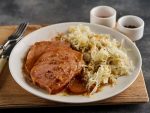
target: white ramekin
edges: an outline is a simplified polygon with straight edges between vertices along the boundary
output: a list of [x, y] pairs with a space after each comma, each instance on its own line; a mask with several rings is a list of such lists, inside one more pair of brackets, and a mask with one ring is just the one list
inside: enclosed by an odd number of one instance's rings
[[[128, 16], [124, 16], [119, 19], [117, 23], [117, 30], [129, 37], [132, 41], [135, 41], [141, 39], [143, 37], [144, 27], [144, 22], [140, 17], [131, 15], [126, 15]], [[137, 27], [135, 28], [130, 28], [124, 26], [130, 26], [128, 25], [135, 26]]]
[[115, 27], [116, 23], [116, 10], [114, 8], [107, 6], [98, 6], [93, 8], [92, 8], [90, 12], [90, 23], [98, 24], [113, 28]]

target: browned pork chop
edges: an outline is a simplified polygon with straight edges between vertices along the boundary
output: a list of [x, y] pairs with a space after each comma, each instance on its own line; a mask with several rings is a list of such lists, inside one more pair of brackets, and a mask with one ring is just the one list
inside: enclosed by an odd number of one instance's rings
[[[39, 42], [32, 46], [27, 56], [27, 58], [25, 66], [30, 74], [32, 80], [34, 84], [36, 84], [41, 87], [49, 91], [50, 94], [54, 94], [59, 92], [70, 82], [72, 78], [79, 74], [81, 71], [83, 62], [82, 55], [81, 53], [76, 51], [71, 48], [70, 48], [68, 43], [56, 42], [55, 41], [53, 42]], [[31, 64], [30, 66], [28, 65]], [[44, 44], [44, 48], [43, 46]], [[39, 50], [39, 54], [38, 52]]]
[[27, 55], [24, 68], [25, 68], [25, 72], [29, 75], [31, 70], [34, 65], [34, 64], [41, 55], [47, 51], [48, 51], [61, 47], [66, 48], [64, 47], [68, 48], [70, 46], [69, 44], [65, 42], [55, 41], [52, 42], [48, 41], [43, 41], [39, 42], [36, 42], [30, 49]]

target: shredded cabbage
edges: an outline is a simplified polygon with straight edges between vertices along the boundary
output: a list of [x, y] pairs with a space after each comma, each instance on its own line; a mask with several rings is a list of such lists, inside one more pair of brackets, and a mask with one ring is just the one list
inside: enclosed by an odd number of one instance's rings
[[[127, 54], [127, 49], [123, 47], [123, 42], [120, 42], [115, 39], [111, 39], [110, 35], [108, 34], [97, 34], [92, 32], [89, 27], [81, 25], [76, 25], [78, 26], [71, 26], [68, 30], [68, 32], [60, 36], [59, 39], [68, 41], [74, 49], [75, 49], [83, 53], [85, 62], [85, 64], [83, 67], [83, 74], [87, 83], [87, 87], [90, 92], [90, 94], [94, 94], [98, 89], [100, 87], [104, 84], [115, 84], [117, 80], [118, 77], [121, 76], [127, 75], [133, 70], [133, 66], [132, 62], [129, 58]], [[91, 90], [92, 87], [92, 92]]]

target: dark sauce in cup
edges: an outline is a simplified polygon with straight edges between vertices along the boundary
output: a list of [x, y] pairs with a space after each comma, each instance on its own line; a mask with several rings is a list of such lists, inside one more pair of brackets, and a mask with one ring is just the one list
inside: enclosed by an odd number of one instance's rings
[[123, 27], [129, 28], [133, 28], [131, 29], [137, 28], [135, 25], [126, 25]]
[[110, 16], [108, 16], [98, 16], [101, 18], [106, 18]]
[[103, 15], [97, 15], [97, 17], [102, 18], [107, 18], [111, 16], [107, 15], [109, 16]]

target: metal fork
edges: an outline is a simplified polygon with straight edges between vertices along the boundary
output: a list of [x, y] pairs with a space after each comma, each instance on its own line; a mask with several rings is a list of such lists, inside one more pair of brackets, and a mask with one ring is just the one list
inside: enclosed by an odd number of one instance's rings
[[1, 50], [0, 51], [0, 75], [6, 63], [13, 48], [17, 43], [17, 42], [21, 40], [23, 34], [27, 27], [28, 23], [24, 23], [20, 24], [16, 31], [16, 32], [9, 36], [5, 44], [0, 46]]
[[26, 29], [26, 28], [28, 24], [26, 21], [25, 23], [21, 23], [18, 27], [16, 31], [16, 32], [9, 36], [5, 44], [4, 45], [0, 45], [0, 49], [1, 49], [5, 50], [8, 45], [12, 43], [17, 42], [22, 38], [22, 35]]

